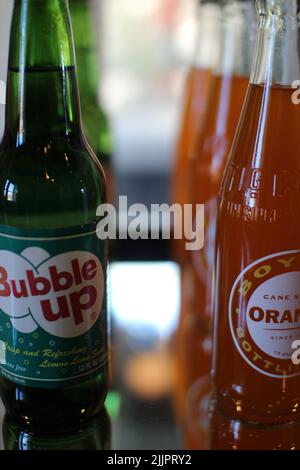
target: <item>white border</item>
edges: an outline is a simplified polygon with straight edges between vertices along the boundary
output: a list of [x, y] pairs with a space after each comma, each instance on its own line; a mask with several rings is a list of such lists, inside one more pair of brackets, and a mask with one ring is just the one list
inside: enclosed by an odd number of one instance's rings
[[239, 343], [236, 338], [235, 331], [232, 322], [232, 302], [235, 291], [237, 286], [244, 274], [248, 271], [253, 267], [263, 261], [283, 255], [292, 254], [300, 254], [300, 250], [289, 250], [291, 251], [280, 252], [264, 257], [255, 261], [249, 265], [240, 273], [233, 286], [231, 291], [228, 308], [228, 312], [230, 328], [232, 337], [237, 348], [239, 352], [245, 361], [253, 368], [264, 375], [271, 377], [280, 379], [285, 378], [289, 378], [294, 377], [300, 374], [300, 371], [293, 374], [283, 375], [277, 375], [266, 372], [254, 365], [248, 358], [244, 353]]

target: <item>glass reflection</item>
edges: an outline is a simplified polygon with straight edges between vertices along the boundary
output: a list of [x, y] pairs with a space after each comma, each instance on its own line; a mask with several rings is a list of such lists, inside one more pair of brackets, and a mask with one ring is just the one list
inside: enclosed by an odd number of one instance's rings
[[79, 428], [71, 434], [49, 435], [46, 434], [40, 435], [28, 431], [12, 420], [8, 414], [5, 415], [2, 427], [2, 435], [5, 450], [95, 450], [109, 450], [111, 447], [111, 423], [107, 411], [104, 409], [95, 417]]

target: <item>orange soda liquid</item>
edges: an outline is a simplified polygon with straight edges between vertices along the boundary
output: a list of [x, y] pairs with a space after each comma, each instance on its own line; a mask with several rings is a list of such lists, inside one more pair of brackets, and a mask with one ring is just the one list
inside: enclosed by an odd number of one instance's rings
[[[208, 69], [201, 69], [194, 67], [188, 73], [185, 87], [181, 120], [175, 156], [175, 163], [172, 178], [172, 203], [178, 203], [182, 206], [191, 202], [189, 188], [189, 167], [193, 150], [195, 145], [197, 135], [202, 126], [207, 108], [212, 77], [212, 72]], [[186, 256], [184, 240], [175, 240], [172, 249], [174, 258], [181, 262]]]
[[[188, 74], [185, 88], [183, 109], [180, 129], [176, 152], [175, 166], [173, 175], [172, 198], [174, 203], [178, 203], [182, 206], [190, 202], [190, 192], [188, 179], [190, 172], [189, 167], [197, 135], [202, 126], [208, 103], [212, 77], [210, 69], [201, 69], [193, 67]], [[181, 294], [180, 317], [175, 340], [175, 356], [176, 370], [174, 399], [177, 418], [182, 419], [186, 393], [194, 378], [195, 372], [191, 370], [193, 363], [190, 356], [192, 348], [202, 347], [194, 340], [195, 320], [193, 309], [194, 287], [194, 275], [187, 262], [187, 254], [185, 250], [185, 239], [172, 241], [173, 258], [179, 262], [181, 270]], [[192, 353], [193, 361], [199, 356]]]
[[204, 248], [200, 251], [191, 252], [192, 261], [196, 275], [195, 304], [195, 310], [202, 320], [206, 321], [209, 328], [211, 324], [212, 310], [211, 299], [212, 281], [215, 247], [215, 232], [217, 213], [217, 197], [228, 155], [234, 136], [249, 82], [249, 78], [243, 76], [219, 77], [214, 80], [209, 108], [203, 132], [200, 136], [197, 144], [191, 169], [192, 193], [192, 199], [195, 204], [205, 204], [205, 239]]
[[300, 418], [300, 366], [292, 362], [292, 343], [300, 337], [300, 142], [299, 136], [300, 120], [300, 108], [292, 103], [293, 88], [281, 86], [266, 87], [258, 85], [250, 85], [242, 117], [223, 182], [219, 202], [216, 260], [215, 322], [213, 370], [214, 388], [219, 409], [229, 418], [265, 424], [287, 423]]

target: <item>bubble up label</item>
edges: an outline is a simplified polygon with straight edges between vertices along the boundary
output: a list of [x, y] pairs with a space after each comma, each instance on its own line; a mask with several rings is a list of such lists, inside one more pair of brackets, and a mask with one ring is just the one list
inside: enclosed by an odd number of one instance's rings
[[107, 327], [105, 289], [105, 259], [103, 242], [97, 238], [95, 227], [88, 227], [54, 231], [22, 231], [0, 226], [0, 354], [1, 372], [3, 376], [14, 382], [35, 387], [60, 387], [75, 383], [96, 374], [104, 373], [107, 362]]

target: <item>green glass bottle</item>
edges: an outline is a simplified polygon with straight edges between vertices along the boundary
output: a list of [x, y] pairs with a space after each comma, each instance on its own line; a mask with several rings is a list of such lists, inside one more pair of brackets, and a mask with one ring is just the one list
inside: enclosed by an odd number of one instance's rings
[[107, 181], [109, 200], [112, 195], [112, 173], [111, 164], [112, 142], [108, 118], [99, 101], [97, 89], [99, 81], [98, 65], [95, 34], [92, 23], [92, 16], [89, 0], [72, 0], [70, 5], [74, 36], [77, 62], [79, 87], [83, 125], [88, 140], [100, 161], [104, 169]]
[[6, 126], [0, 149], [0, 359], [1, 368], [0, 393], [6, 409], [11, 417], [32, 431], [51, 430], [63, 432], [74, 427], [98, 412], [103, 405], [107, 391], [108, 376], [107, 357], [106, 272], [106, 246], [96, 235], [96, 208], [107, 199], [103, 170], [85, 138], [82, 130], [76, 73], [74, 47], [67, 0], [15, 0], [11, 32], [7, 87]]
[[14, 422], [8, 414], [5, 415], [2, 427], [2, 433], [5, 450], [23, 450], [21, 451], [31, 450], [111, 450], [111, 427], [110, 418], [104, 408], [100, 413], [71, 433], [58, 435], [54, 434], [46, 435], [41, 435], [30, 432], [24, 429]]

